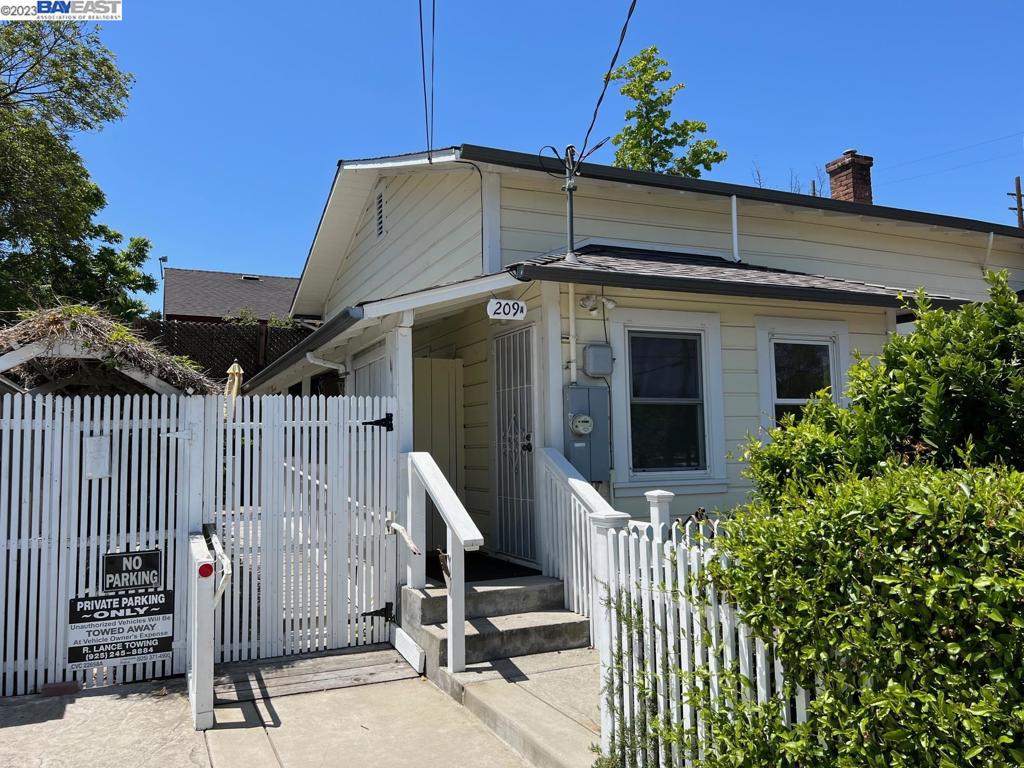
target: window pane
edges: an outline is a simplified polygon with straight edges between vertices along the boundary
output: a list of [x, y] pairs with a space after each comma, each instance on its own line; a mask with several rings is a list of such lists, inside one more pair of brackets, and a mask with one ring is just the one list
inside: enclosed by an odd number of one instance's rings
[[701, 377], [700, 366], [700, 340], [698, 336], [688, 335], [656, 335], [631, 333], [630, 338], [630, 366], [633, 398], [699, 398]]
[[706, 469], [704, 440], [703, 406], [699, 404], [638, 404], [631, 405], [632, 469], [640, 470]]
[[831, 377], [828, 346], [820, 344], [777, 342], [774, 346], [776, 398], [806, 398], [823, 388], [831, 386]]
[[784, 416], [791, 413], [795, 415], [795, 421], [797, 422], [801, 421], [804, 406], [801, 404], [777, 404], [775, 407], [775, 420], [776, 424], [779, 423]]

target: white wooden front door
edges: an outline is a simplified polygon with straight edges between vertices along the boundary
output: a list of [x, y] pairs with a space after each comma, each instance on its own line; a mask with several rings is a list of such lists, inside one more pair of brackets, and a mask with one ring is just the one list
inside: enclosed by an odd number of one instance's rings
[[496, 520], [497, 548], [500, 552], [522, 560], [537, 561], [535, 534], [533, 461], [534, 423], [533, 328], [526, 327], [494, 337], [492, 352], [494, 381]]

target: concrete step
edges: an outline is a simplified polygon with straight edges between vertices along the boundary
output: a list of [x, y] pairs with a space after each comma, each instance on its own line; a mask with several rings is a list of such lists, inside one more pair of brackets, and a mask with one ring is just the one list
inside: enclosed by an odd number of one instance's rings
[[[466, 618], [475, 618], [560, 609], [564, 606], [564, 590], [562, 581], [538, 575], [468, 583], [466, 587]], [[441, 623], [447, 620], [447, 590], [443, 587], [428, 587], [424, 589], [405, 587], [402, 594], [402, 619], [421, 625]]]
[[601, 684], [596, 652], [591, 649], [526, 656], [473, 665], [465, 672], [450, 677], [451, 694], [504, 741], [537, 768], [590, 768], [597, 757], [592, 749], [600, 740], [599, 712]]
[[[466, 620], [466, 660], [469, 664], [495, 659], [585, 647], [590, 643], [590, 620], [567, 610], [548, 610], [477, 618]], [[447, 626], [444, 622], [423, 626], [420, 635], [420, 644], [426, 654], [427, 675], [436, 679], [437, 670], [447, 664]]]

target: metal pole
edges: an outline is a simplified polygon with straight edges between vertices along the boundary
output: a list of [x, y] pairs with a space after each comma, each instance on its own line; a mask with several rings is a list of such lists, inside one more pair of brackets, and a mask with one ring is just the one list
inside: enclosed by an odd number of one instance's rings
[[576, 190], [575, 175], [575, 156], [576, 150], [574, 145], [567, 145], [565, 152], [565, 183], [562, 189], [567, 193], [567, 242], [566, 263], [573, 263], [577, 261], [574, 249], [574, 194]]

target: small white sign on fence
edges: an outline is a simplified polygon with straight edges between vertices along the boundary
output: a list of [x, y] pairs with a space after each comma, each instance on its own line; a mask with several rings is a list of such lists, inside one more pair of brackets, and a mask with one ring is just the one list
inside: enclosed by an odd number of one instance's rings
[[107, 435], [85, 436], [84, 441], [86, 476], [89, 480], [110, 477], [110, 437]]

